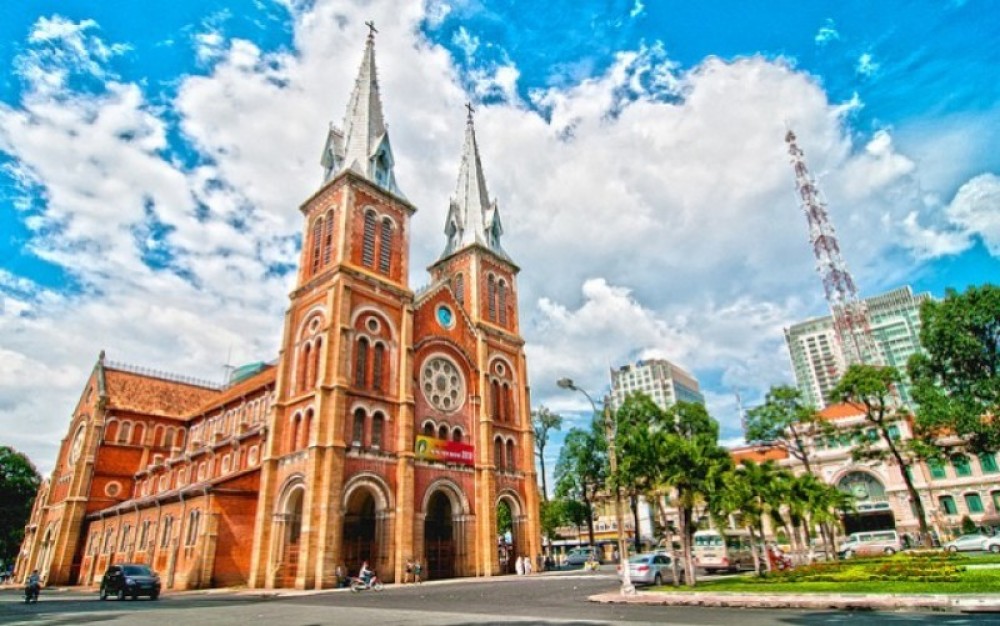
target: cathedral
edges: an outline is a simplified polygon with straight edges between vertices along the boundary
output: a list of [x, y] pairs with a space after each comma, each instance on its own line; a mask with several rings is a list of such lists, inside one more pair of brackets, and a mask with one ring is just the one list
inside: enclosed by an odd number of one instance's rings
[[37, 495], [16, 566], [20, 577], [37, 568], [47, 584], [97, 584], [109, 563], [144, 562], [158, 572], [166, 590], [243, 585], [255, 588], [321, 589], [336, 586], [338, 572], [356, 572], [364, 560], [386, 581], [401, 581], [406, 561], [416, 559], [430, 579], [503, 574], [514, 555], [534, 556], [540, 553], [539, 509], [524, 344], [519, 332], [516, 277], [520, 270], [501, 246], [502, 225], [498, 205], [488, 197], [470, 106], [456, 190], [447, 207], [442, 255], [429, 266], [429, 285], [415, 292], [408, 284], [410, 221], [416, 210], [399, 189], [377, 78], [372, 28], [342, 126], [329, 129], [322, 154], [323, 184], [302, 203], [303, 241], [295, 286], [290, 295], [277, 359], [238, 368], [224, 386], [112, 362], [101, 353], [75, 407], [52, 474]]

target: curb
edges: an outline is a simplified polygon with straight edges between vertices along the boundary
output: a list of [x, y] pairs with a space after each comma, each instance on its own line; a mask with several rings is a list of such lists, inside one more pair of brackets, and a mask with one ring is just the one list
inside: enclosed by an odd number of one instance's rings
[[943, 594], [920, 595], [862, 594], [817, 594], [811, 595], [777, 594], [707, 593], [702, 592], [678, 593], [640, 592], [633, 596], [623, 596], [617, 593], [608, 593], [589, 596], [588, 601], [605, 604], [638, 604], [668, 606], [694, 606], [738, 608], [867, 610], [874, 611], [896, 611], [913, 610], [972, 613], [1000, 613], [1000, 596], [951, 596]]

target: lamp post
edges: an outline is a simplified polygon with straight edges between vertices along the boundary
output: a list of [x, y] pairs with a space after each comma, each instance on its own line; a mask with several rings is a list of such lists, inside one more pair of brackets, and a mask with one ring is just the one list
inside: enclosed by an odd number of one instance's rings
[[[615, 439], [616, 429], [611, 413], [609, 400], [605, 397], [603, 411], [599, 412], [596, 404], [592, 397], [583, 389], [575, 385], [571, 379], [567, 378], [557, 380], [557, 387], [581, 392], [589, 401], [595, 415], [602, 414], [608, 448], [610, 471], [609, 483], [617, 474], [617, 457]], [[627, 554], [627, 544], [624, 532], [624, 518], [618, 488], [609, 486], [609, 490], [613, 492], [617, 527], [617, 540], [620, 566], [622, 571], [622, 582], [620, 590], [621, 595], [635, 595], [635, 587], [631, 582]]]

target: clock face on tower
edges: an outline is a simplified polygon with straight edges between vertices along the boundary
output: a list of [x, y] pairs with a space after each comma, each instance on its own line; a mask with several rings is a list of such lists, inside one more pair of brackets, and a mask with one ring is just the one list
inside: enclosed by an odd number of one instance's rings
[[438, 356], [427, 359], [421, 369], [420, 378], [420, 387], [425, 398], [435, 409], [448, 413], [456, 411], [464, 405], [465, 397], [465, 387], [464, 378], [457, 368], [450, 360]]
[[85, 427], [80, 427], [72, 443], [69, 458], [69, 462], [72, 466], [78, 459], [82, 451], [84, 441], [85, 431]]

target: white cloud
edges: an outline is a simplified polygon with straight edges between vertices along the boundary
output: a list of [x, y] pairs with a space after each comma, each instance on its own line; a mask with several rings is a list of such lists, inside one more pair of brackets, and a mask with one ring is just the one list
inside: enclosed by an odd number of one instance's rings
[[[861, 102], [832, 103], [816, 80], [783, 62], [756, 57], [727, 61], [711, 58], [683, 72], [658, 44], [620, 52], [607, 73], [531, 94], [544, 116], [516, 97], [520, 73], [513, 61], [464, 77], [446, 51], [420, 37], [420, 24], [448, 12], [444, 2], [425, 14], [420, 3], [320, 2], [291, 4], [295, 42], [288, 52], [270, 52], [214, 29], [203, 32], [205, 75], [181, 77], [176, 99], [161, 110], [148, 102], [144, 86], [117, 79], [107, 67], [116, 45], [102, 41], [94, 23], [48, 22], [37, 27], [49, 56], [29, 45], [19, 67], [32, 81], [21, 103], [0, 105], [0, 149], [13, 159], [13, 172], [42, 205], [31, 218], [32, 250], [66, 269], [81, 286], [79, 293], [59, 293], [0, 274], [5, 303], [0, 319], [5, 362], [17, 371], [0, 378], [0, 426], [44, 468], [50, 463], [81, 385], [101, 347], [113, 358], [215, 379], [231, 347], [236, 361], [275, 357], [290, 277], [275, 276], [272, 266], [297, 262], [298, 206], [320, 182], [318, 160], [328, 121], [340, 122], [361, 55], [368, 18], [378, 23], [377, 52], [380, 84], [397, 162], [397, 180], [418, 208], [411, 230], [413, 286], [426, 282], [424, 267], [441, 253], [446, 202], [455, 182], [468, 93], [498, 95], [477, 109], [476, 125], [489, 187], [504, 213], [505, 246], [522, 268], [518, 292], [535, 402], [557, 408], [581, 401], [553, 388], [555, 378], [569, 375], [594, 394], [608, 386], [607, 368], [642, 356], [663, 356], [745, 391], [748, 404], [770, 384], [790, 379], [780, 327], [822, 310], [821, 295], [784, 145], [785, 124], [794, 128], [827, 198], [846, 257], [863, 285], [912, 260], [885, 260], [886, 249], [906, 244], [871, 224], [932, 224], [917, 162], [901, 154], [888, 131], [857, 147], [843, 121]], [[997, 241], [989, 211], [995, 180], [986, 179], [955, 200], [947, 213], [957, 226]], [[170, 157], [166, 143], [171, 118], [201, 160], [192, 168]], [[73, 92], [58, 72], [87, 72], [105, 86], [91, 92]], [[708, 394], [721, 419], [732, 430], [736, 414], [723, 389]], [[34, 421], [30, 437], [19, 426], [28, 416]]]
[[629, 13], [630, 17], [634, 19], [643, 13], [645, 9], [645, 6], [642, 0], [635, 0], [632, 8]]
[[872, 53], [866, 52], [860, 55], [857, 61], [855, 68], [856, 73], [865, 77], [870, 77], [878, 71], [880, 67], [880, 63], [876, 62]]
[[840, 33], [836, 28], [834, 20], [828, 18], [822, 27], [818, 31], [814, 38], [816, 44], [820, 46], [824, 46], [828, 44], [832, 41], [840, 39]]
[[978, 236], [993, 256], [1000, 256], [1000, 177], [992, 173], [988, 173], [972, 178], [961, 187], [945, 211], [948, 220], [969, 236]]

